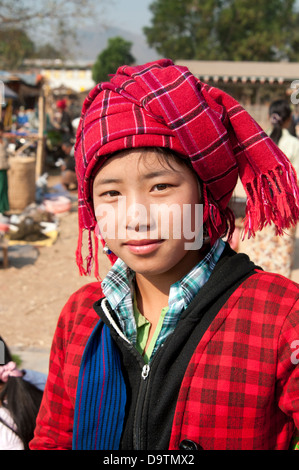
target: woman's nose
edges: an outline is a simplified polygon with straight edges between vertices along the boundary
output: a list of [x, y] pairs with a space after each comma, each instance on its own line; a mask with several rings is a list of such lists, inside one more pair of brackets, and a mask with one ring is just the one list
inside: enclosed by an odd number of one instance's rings
[[135, 199], [127, 206], [126, 221], [126, 226], [127, 230], [132, 230], [138, 232], [143, 231], [147, 231], [150, 225], [148, 209], [147, 205], [143, 202], [139, 202], [139, 200]]

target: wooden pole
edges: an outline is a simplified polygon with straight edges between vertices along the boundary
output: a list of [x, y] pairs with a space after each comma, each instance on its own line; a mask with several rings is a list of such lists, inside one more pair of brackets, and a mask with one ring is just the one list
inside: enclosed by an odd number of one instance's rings
[[5, 102], [5, 88], [4, 84], [0, 79], [0, 121], [2, 121], [2, 106]]
[[38, 179], [42, 174], [44, 170], [45, 156], [44, 129], [45, 131], [45, 99], [44, 94], [42, 89], [38, 101], [38, 117], [39, 121], [38, 134], [38, 139], [36, 159], [36, 179]]

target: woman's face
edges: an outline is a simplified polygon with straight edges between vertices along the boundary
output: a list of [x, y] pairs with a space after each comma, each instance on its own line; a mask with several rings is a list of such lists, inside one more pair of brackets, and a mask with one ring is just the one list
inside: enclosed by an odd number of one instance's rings
[[196, 175], [187, 165], [173, 157], [169, 165], [157, 151], [150, 149], [135, 149], [121, 152], [109, 159], [98, 172], [94, 181], [93, 192], [94, 208], [100, 233], [110, 249], [132, 269], [137, 273], [145, 275], [160, 275], [175, 269], [179, 276], [183, 276], [198, 262], [201, 243], [201, 237], [197, 240], [195, 234], [202, 231], [202, 210], [199, 185]]

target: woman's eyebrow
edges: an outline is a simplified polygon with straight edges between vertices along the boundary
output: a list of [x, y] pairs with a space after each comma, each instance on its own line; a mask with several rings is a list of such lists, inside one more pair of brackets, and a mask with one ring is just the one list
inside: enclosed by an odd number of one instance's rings
[[[162, 169], [164, 170], [160, 170], [152, 171], [148, 173], [140, 174], [140, 179], [145, 180], [151, 179], [157, 177], [164, 176], [172, 174], [174, 170]], [[95, 186], [104, 185], [115, 183], [122, 183], [124, 179], [118, 178], [108, 177], [106, 178], [101, 178], [96, 181]]]
[[141, 178], [146, 180], [161, 176], [166, 176], [172, 174], [173, 174], [174, 170], [170, 170], [164, 169], [162, 170], [158, 170], [143, 174], [142, 176], [141, 174]]
[[103, 185], [107, 184], [116, 183], [120, 183], [123, 181], [119, 178], [101, 178], [103, 179], [99, 179], [95, 182], [95, 186]]

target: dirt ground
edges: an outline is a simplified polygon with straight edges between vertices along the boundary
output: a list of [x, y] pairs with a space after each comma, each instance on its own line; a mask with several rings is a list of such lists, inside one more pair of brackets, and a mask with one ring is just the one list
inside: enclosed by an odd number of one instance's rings
[[[51, 247], [41, 247], [37, 248], [29, 245], [8, 248], [9, 267], [4, 269], [0, 259], [0, 334], [12, 349], [29, 350], [27, 349], [49, 350], [60, 311], [70, 295], [82, 285], [95, 280], [94, 276], [88, 277], [80, 276], [75, 260], [75, 252], [77, 244], [77, 202], [75, 196], [71, 211], [58, 216], [59, 220], [59, 235], [57, 240]], [[101, 255], [102, 276], [107, 271], [108, 265], [105, 256]], [[49, 178], [49, 186], [57, 182], [54, 178]]]

